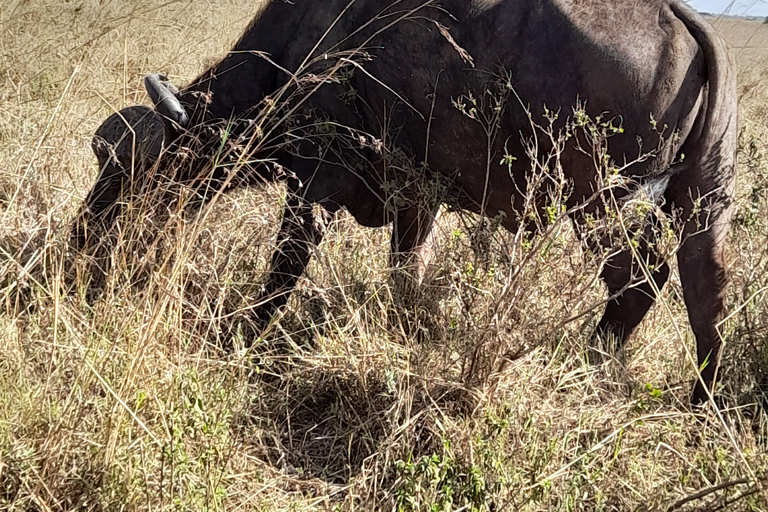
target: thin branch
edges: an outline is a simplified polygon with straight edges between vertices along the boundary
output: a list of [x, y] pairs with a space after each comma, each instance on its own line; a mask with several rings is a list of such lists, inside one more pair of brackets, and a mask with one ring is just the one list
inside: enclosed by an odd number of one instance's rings
[[720, 490], [739, 485], [747, 484], [752, 480], [745, 478], [738, 479], [726, 482], [705, 488], [678, 501], [669, 508], [667, 512], [671, 512], [680, 508], [687, 503], [703, 498]]

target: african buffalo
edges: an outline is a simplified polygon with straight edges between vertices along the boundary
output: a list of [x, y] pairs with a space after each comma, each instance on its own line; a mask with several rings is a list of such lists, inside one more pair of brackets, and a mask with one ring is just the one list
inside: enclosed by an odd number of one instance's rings
[[[733, 208], [737, 135], [736, 69], [724, 43], [701, 17], [677, 0], [274, 0], [261, 3], [255, 18], [229, 55], [179, 91], [161, 75], [151, 75], [144, 81], [156, 108], [133, 106], [111, 116], [97, 131], [93, 143], [101, 174], [78, 215], [71, 239], [78, 248], [88, 247], [113, 225], [129, 194], [178, 167], [174, 180], [193, 186], [200, 205], [217, 191], [280, 179], [287, 183], [288, 197], [271, 269], [254, 315], [267, 319], [286, 301], [320, 236], [313, 219], [313, 204], [333, 213], [343, 207], [365, 226], [394, 225], [391, 247], [394, 264], [418, 265], [420, 251], [441, 203], [496, 218], [509, 230], [518, 229], [529, 161], [523, 140], [531, 134], [531, 120], [539, 120], [549, 110], [561, 109], [560, 124], [579, 100], [590, 117], [614, 118], [621, 127], [608, 141], [608, 150], [617, 163], [625, 185], [612, 191], [618, 198], [650, 183], [663, 195], [663, 208], [685, 218], [684, 241], [677, 255], [684, 296], [697, 345], [704, 383], [713, 383], [721, 342], [717, 324], [724, 318], [726, 273], [723, 249]], [[630, 249], [613, 256], [601, 273], [611, 296], [597, 330], [623, 343], [655, 301], [650, 281], [627, 287], [637, 270]], [[559, 157], [571, 188], [567, 206], [582, 205], [572, 216], [576, 225], [604, 210], [594, 194], [598, 175], [594, 160], [572, 136]], [[652, 240], [639, 246], [637, 256], [653, 263], [652, 277], [659, 290], [668, 278], [670, 267], [653, 256]], [[442, 195], [427, 198], [419, 191], [437, 177]], [[692, 399], [698, 403], [708, 398], [706, 388], [697, 382]], [[638, 154], [649, 147], [658, 148], [642, 159]]]

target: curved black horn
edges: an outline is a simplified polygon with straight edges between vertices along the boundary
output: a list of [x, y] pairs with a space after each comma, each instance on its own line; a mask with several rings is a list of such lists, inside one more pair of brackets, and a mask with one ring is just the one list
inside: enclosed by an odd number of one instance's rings
[[144, 81], [146, 89], [154, 104], [156, 109], [159, 113], [175, 122], [183, 127], [188, 124], [189, 118], [185, 110], [173, 92], [171, 88], [176, 89], [174, 86], [167, 86], [158, 74], [150, 74], [145, 77]]

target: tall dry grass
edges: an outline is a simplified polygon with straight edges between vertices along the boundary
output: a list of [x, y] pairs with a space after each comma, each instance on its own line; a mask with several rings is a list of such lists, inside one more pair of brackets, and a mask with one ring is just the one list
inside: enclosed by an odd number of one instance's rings
[[[224, 53], [249, 20], [255, 7], [227, 1], [50, 2], [14, 1], [0, 6], [0, 281], [3, 303], [0, 343], [0, 510], [382, 510], [766, 510], [766, 415], [756, 405], [766, 362], [767, 164], [764, 155], [768, 132], [765, 53], [741, 51], [741, 136], [739, 212], [733, 226], [729, 256], [732, 277], [721, 390], [731, 408], [717, 415], [711, 409], [695, 413], [687, 406], [694, 370], [685, 353], [694, 349], [678, 282], [674, 277], [627, 347], [600, 368], [585, 364], [587, 340], [601, 312], [604, 289], [597, 278], [600, 261], [586, 254], [567, 222], [556, 221], [545, 237], [527, 241], [446, 212], [440, 221], [433, 263], [407, 310], [396, 306], [387, 264], [388, 230], [364, 230], [344, 214], [323, 219], [325, 236], [288, 306], [251, 350], [220, 351], [222, 322], [229, 322], [236, 344], [245, 327], [220, 313], [246, 307], [256, 294], [274, 242], [283, 195], [277, 185], [220, 197], [204, 222], [179, 220], [161, 252], [175, 257], [141, 269], [143, 287], [129, 284], [144, 254], [118, 252], [108, 286], [91, 306], [86, 300], [87, 274], [70, 294], [63, 289], [68, 223], [93, 182], [96, 170], [89, 140], [102, 119], [122, 106], [147, 100], [140, 86], [143, 75], [161, 70], [182, 84]], [[717, 25], [736, 45], [751, 30], [750, 45], [768, 38], [768, 27], [726, 20]]]

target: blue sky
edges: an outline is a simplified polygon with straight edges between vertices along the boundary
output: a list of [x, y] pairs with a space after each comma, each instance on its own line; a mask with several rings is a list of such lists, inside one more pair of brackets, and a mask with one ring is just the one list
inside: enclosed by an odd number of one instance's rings
[[690, 3], [696, 10], [717, 14], [725, 13], [730, 5], [730, 9], [727, 14], [743, 16], [749, 15], [756, 16], [768, 16], [768, 1], [764, 0], [730, 0], [690, 0]]

